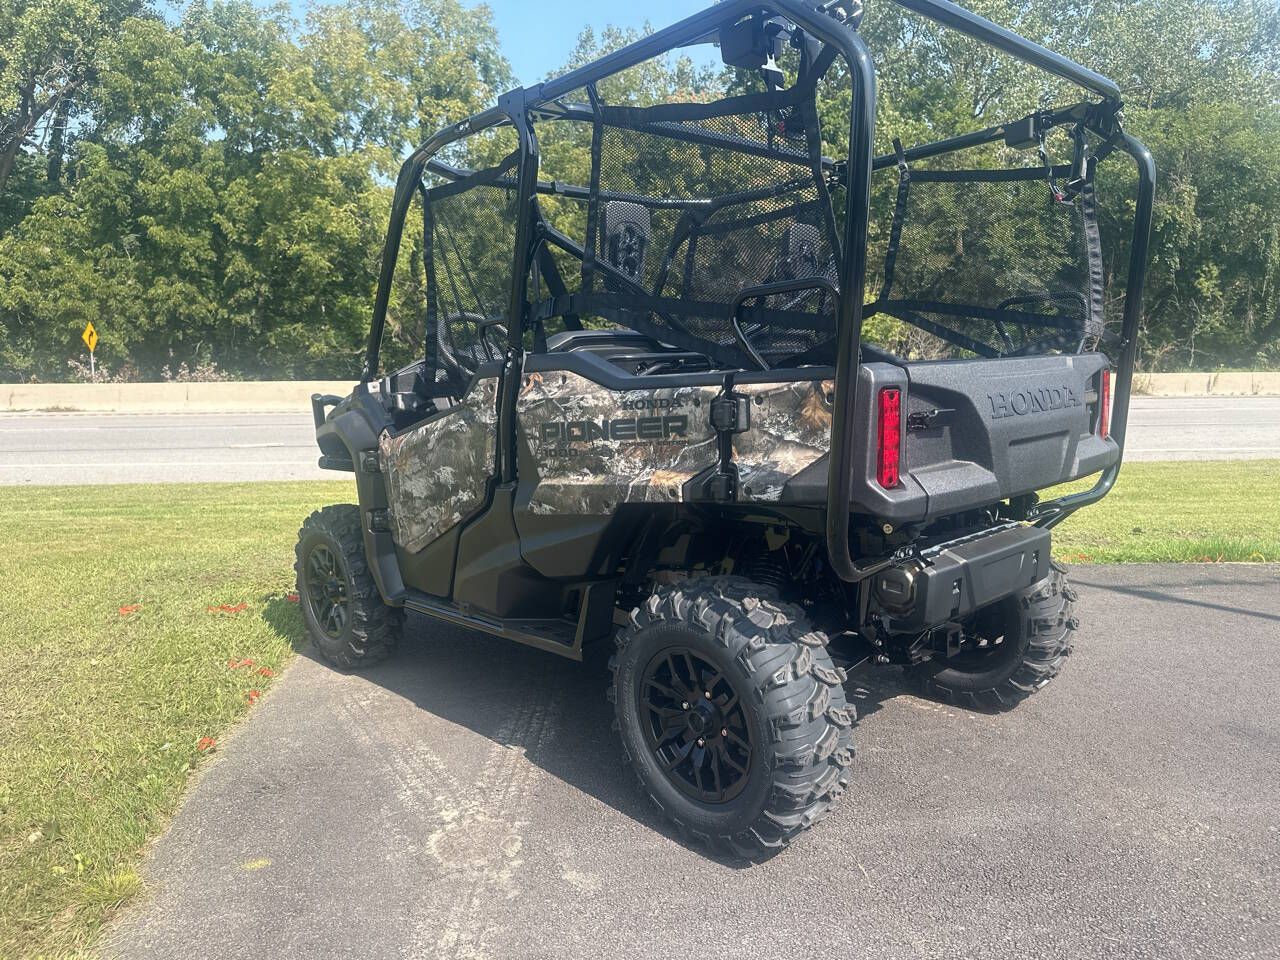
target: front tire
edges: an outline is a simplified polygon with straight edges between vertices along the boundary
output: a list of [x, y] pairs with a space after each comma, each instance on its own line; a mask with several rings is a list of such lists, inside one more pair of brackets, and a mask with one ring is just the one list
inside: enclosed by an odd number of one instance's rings
[[626, 760], [653, 802], [687, 839], [742, 859], [759, 860], [771, 856], [826, 814], [847, 785], [853, 756], [852, 729], [856, 713], [843, 694], [844, 673], [832, 664], [825, 635], [811, 628], [799, 607], [778, 601], [770, 590], [738, 577], [715, 577], [659, 589], [631, 615], [630, 624], [619, 633], [617, 655], [609, 662], [614, 679], [609, 691]]
[[303, 523], [295, 550], [298, 594], [308, 634], [324, 658], [340, 669], [351, 670], [371, 665], [385, 659], [394, 650], [402, 631], [403, 611], [384, 604], [366, 562], [359, 508], [353, 505], [331, 505], [315, 512]]
[[1048, 684], [1058, 674], [1071, 651], [1077, 623], [1072, 614], [1076, 592], [1069, 587], [1065, 568], [1052, 561], [1049, 576], [1027, 589], [978, 612], [974, 625], [975, 636], [986, 644], [944, 661], [930, 661], [907, 668], [908, 673], [923, 695], [945, 702], [994, 712], [1010, 709]]

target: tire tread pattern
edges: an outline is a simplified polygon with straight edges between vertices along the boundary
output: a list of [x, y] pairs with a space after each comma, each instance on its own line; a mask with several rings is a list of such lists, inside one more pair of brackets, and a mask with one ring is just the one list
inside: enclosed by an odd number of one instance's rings
[[[757, 746], [773, 780], [765, 805], [751, 826], [734, 834], [711, 835], [682, 821], [677, 811], [666, 809], [623, 747], [624, 758], [655, 805], [688, 842], [699, 843], [719, 853], [754, 861], [770, 857], [825, 815], [847, 788], [854, 752], [852, 730], [856, 714], [843, 691], [844, 671], [834, 666], [827, 651], [827, 636], [810, 628], [801, 607], [780, 601], [772, 590], [737, 576], [702, 578], [659, 589], [631, 614], [629, 623], [615, 638], [620, 653], [639, 632], [651, 625], [675, 621], [706, 633], [744, 673], [749, 682], [739, 696], [750, 696], [764, 716], [773, 742]], [[613, 681], [608, 695], [621, 716], [617, 702], [619, 656], [610, 659]]]
[[382, 661], [394, 651], [402, 632], [403, 610], [386, 605], [382, 600], [367, 563], [358, 506], [347, 504], [326, 506], [312, 513], [302, 525], [295, 549], [295, 568], [298, 592], [303, 604], [307, 603], [303, 571], [305, 542], [308, 535], [314, 532], [328, 537], [338, 546], [351, 579], [352, 589], [349, 600], [351, 623], [350, 636], [344, 640], [335, 641], [310, 631], [315, 646], [333, 665], [343, 670], [356, 670]]

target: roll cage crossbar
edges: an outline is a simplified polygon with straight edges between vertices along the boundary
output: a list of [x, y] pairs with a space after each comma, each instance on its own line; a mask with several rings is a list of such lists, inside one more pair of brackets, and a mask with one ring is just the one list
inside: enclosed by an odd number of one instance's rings
[[[594, 106], [562, 102], [567, 95], [673, 49], [712, 39], [719, 29], [754, 14], [781, 16], [846, 61], [852, 85], [847, 161], [821, 160], [825, 175], [845, 188], [846, 198], [836, 306], [835, 386], [826, 509], [826, 545], [831, 568], [844, 581], [857, 583], [889, 564], [891, 557], [858, 563], [850, 551], [850, 499], [852, 494], [856, 392], [865, 296], [867, 238], [872, 172], [898, 163], [897, 154], [874, 156], [875, 75], [870, 53], [856, 27], [803, 0], [727, 0], [554, 79], [506, 93], [493, 107], [439, 131], [411, 154], [397, 176], [363, 374], [363, 390], [377, 377], [379, 351], [406, 214], [426, 169], [453, 180], [467, 173], [434, 158], [441, 149], [473, 133], [505, 125], [517, 131], [519, 159], [512, 171], [518, 212], [508, 310], [508, 335], [497, 415], [496, 482], [503, 485], [515, 481], [515, 412], [519, 378], [530, 269], [538, 245], [532, 210], [538, 192], [587, 199], [587, 188], [537, 179], [540, 158], [532, 121], [559, 118], [591, 120]], [[1130, 156], [1137, 167], [1137, 191], [1110, 432], [1121, 451], [1116, 463], [1104, 471], [1091, 489], [1038, 505], [1029, 517], [1037, 524], [1050, 528], [1081, 507], [1101, 499], [1114, 485], [1122, 462], [1148, 252], [1155, 181], [1154, 161], [1146, 147], [1119, 126], [1120, 90], [1112, 80], [946, 0], [892, 0], [901, 6], [1099, 96], [1102, 101], [1035, 115], [1024, 120], [1040, 131], [1071, 120]], [[905, 160], [917, 160], [1010, 138], [1013, 125], [1005, 124], [907, 149]]]

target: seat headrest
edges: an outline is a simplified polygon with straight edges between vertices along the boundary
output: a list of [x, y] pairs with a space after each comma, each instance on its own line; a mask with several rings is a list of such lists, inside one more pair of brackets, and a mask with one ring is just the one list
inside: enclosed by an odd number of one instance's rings
[[640, 204], [614, 200], [603, 203], [603, 228], [601, 232], [601, 254], [609, 265], [629, 278], [638, 279], [642, 276], [652, 227], [650, 210]]

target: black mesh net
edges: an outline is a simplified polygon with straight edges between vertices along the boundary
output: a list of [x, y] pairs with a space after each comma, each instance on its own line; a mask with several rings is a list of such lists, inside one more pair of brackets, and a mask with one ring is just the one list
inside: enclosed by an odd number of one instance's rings
[[[820, 156], [817, 123], [810, 106], [788, 94], [756, 94], [705, 104], [666, 105], [649, 108], [601, 108], [594, 150], [592, 208], [588, 218], [583, 288], [587, 310], [649, 334], [662, 342], [697, 350], [726, 365], [751, 366], [755, 363], [733, 327], [733, 303], [745, 289], [779, 281], [818, 278], [833, 280], [837, 272], [834, 221]], [[772, 366], [809, 354], [834, 335], [833, 306], [828, 292], [803, 290], [783, 295], [750, 298], [740, 312], [743, 337]]]
[[[843, 218], [842, 165], [823, 157], [821, 127], [811, 79], [786, 90], [742, 94], [713, 101], [624, 106], [603, 103], [594, 87], [586, 90], [591, 105], [563, 103], [537, 120], [545, 149], [536, 207], [544, 237], [531, 268], [532, 322], [524, 332], [527, 347], [539, 350], [556, 330], [613, 324], [643, 332], [663, 344], [699, 353], [719, 368], [833, 363]], [[997, 144], [970, 169], [899, 168], [900, 183], [873, 191], [877, 206], [889, 200], [893, 209], [871, 226], [865, 336], [907, 359], [1012, 356], [1089, 348], [1103, 333], [1103, 283], [1092, 175], [1072, 180], [1072, 166], [999, 166], [1023, 155]], [[516, 232], [516, 152], [479, 171], [453, 174], [423, 191], [428, 366], [435, 381], [458, 393], [481, 363], [502, 357]], [[876, 177], [893, 178], [892, 163]], [[562, 165], [573, 180], [557, 179]]]
[[928, 335], [904, 337], [903, 353], [928, 356], [1010, 356], [1079, 349], [1102, 333], [1102, 282], [1092, 182], [1077, 183], [1067, 189], [1070, 168], [1023, 167], [1007, 169], [959, 170], [910, 170], [901, 181], [879, 297], [868, 310], [894, 316]]
[[502, 357], [507, 335], [506, 325], [516, 225], [516, 193], [513, 172], [517, 158], [514, 154], [496, 167], [476, 172], [460, 180], [425, 190], [424, 232], [427, 255], [427, 360], [434, 380], [458, 395], [481, 363]]

